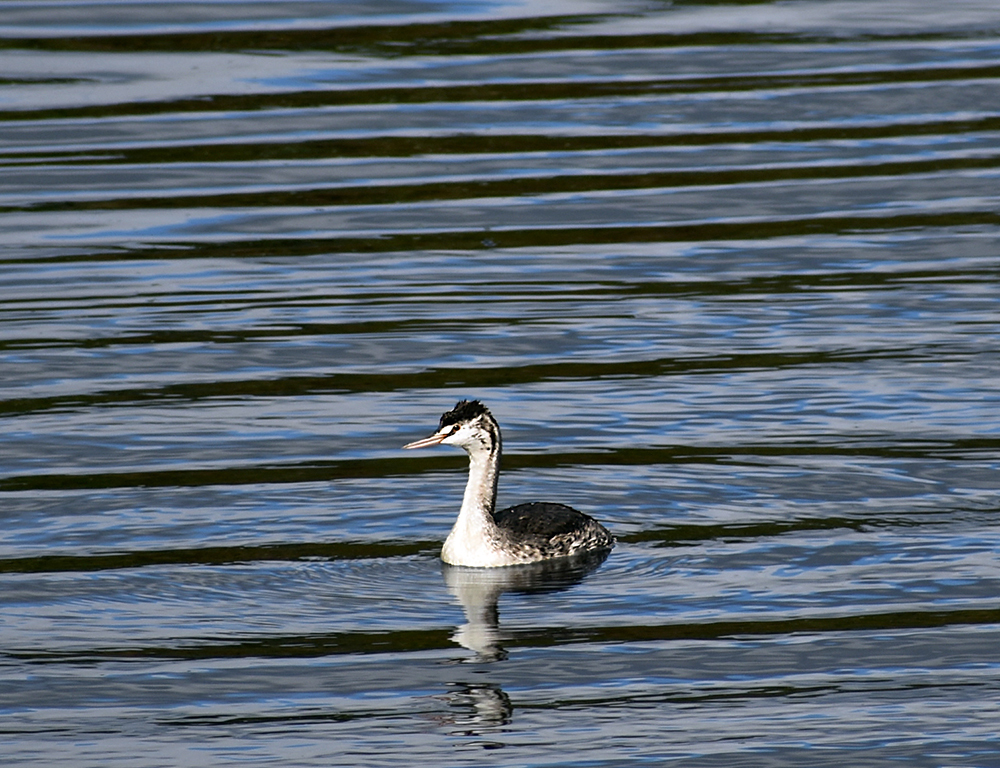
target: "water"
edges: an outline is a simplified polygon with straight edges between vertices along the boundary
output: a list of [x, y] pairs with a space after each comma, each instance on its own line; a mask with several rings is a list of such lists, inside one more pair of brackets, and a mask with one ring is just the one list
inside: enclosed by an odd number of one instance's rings
[[[3, 444], [0, 460], [0, 742], [6, 766], [428, 765], [609, 766], [643, 761], [687, 766], [1000, 765], [999, 551], [1000, 345], [1000, 15], [993, 2], [589, 3], [6, 3], [0, 23], [0, 338]], [[462, 396], [484, 399], [505, 429], [501, 504], [544, 498], [572, 504], [609, 525], [620, 542], [605, 562], [483, 572], [445, 569], [437, 558], [464, 489], [464, 457], [446, 450], [402, 452]]]

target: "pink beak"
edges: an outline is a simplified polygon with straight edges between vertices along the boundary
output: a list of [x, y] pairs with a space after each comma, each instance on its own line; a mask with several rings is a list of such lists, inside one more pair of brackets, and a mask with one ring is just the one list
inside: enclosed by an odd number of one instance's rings
[[435, 445], [441, 443], [448, 433], [441, 431], [439, 431], [428, 437], [410, 443], [403, 446], [404, 449], [410, 449], [421, 448]]

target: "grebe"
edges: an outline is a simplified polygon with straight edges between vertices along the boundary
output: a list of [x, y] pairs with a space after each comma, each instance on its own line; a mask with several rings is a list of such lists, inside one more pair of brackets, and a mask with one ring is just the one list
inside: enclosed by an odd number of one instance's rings
[[531, 502], [495, 512], [495, 505], [502, 446], [499, 426], [489, 410], [478, 400], [462, 400], [451, 410], [442, 415], [438, 431], [428, 437], [405, 445], [406, 450], [441, 444], [454, 445], [466, 450], [470, 459], [469, 476], [459, 515], [442, 549], [441, 559], [452, 566], [493, 567], [523, 564], [587, 552], [611, 549], [616, 541], [608, 530], [591, 517], [566, 505], [546, 502]]

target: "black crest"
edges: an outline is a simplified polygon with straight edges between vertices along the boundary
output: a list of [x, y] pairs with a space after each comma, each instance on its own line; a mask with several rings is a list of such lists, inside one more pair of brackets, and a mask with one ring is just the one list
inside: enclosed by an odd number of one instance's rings
[[492, 416], [487, 408], [478, 400], [467, 401], [463, 400], [457, 403], [453, 409], [445, 413], [441, 416], [439, 428], [443, 428], [447, 426], [470, 421], [484, 414], [492, 418]]

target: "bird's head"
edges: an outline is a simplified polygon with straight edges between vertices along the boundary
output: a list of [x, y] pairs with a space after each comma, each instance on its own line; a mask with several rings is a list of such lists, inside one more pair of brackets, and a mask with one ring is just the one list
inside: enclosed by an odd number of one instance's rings
[[471, 454], [483, 451], [493, 451], [499, 447], [501, 441], [499, 427], [489, 410], [478, 400], [463, 400], [458, 402], [454, 408], [441, 416], [438, 431], [425, 438], [402, 446], [406, 449], [421, 448], [439, 444], [453, 445], [462, 448]]

